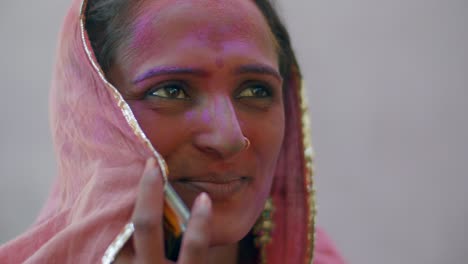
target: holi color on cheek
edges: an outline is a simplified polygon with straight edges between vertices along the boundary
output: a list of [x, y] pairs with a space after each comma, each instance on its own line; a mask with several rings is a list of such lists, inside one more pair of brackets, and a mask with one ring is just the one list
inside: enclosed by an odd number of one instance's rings
[[[213, 200], [213, 244], [231, 243], [239, 240], [248, 232], [257, 218], [269, 193], [284, 134], [284, 110], [282, 94], [282, 79], [278, 72], [276, 47], [273, 41], [269, 27], [260, 12], [251, 1], [204, 0], [200, 1], [179, 1], [175, 4], [171, 1], [146, 1], [135, 21], [128, 47], [123, 47], [120, 53], [130, 55], [118, 57], [109, 77], [126, 98], [145, 133], [155, 147], [166, 158], [170, 171], [169, 180], [187, 205], [191, 206], [195, 197], [201, 192], [207, 192]], [[246, 137], [251, 143], [246, 149]]]

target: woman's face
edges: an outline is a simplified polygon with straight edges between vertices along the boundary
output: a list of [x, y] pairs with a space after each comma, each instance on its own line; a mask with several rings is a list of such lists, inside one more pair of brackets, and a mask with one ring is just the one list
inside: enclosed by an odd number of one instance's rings
[[[218, 245], [236, 242], [246, 235], [258, 217], [268, 196], [284, 133], [284, 110], [282, 94], [282, 79], [279, 74], [277, 52], [274, 38], [263, 16], [252, 1], [213, 0], [183, 1], [162, 0], [158, 1], [147, 1], [139, 8], [126, 44], [118, 49], [115, 62], [108, 75], [130, 105], [142, 128], [154, 146], [166, 160], [170, 169], [169, 180], [189, 208], [199, 192], [207, 192], [213, 201], [212, 245]], [[245, 136], [252, 143], [245, 149]]]

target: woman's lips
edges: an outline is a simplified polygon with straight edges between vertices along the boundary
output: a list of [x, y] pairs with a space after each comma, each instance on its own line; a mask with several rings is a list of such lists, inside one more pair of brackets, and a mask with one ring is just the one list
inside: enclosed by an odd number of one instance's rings
[[246, 186], [248, 182], [248, 178], [244, 177], [241, 177], [228, 180], [210, 180], [188, 179], [177, 182], [183, 185], [198, 192], [205, 192], [209, 195], [211, 199], [216, 200], [224, 200], [228, 199], [237, 193]]

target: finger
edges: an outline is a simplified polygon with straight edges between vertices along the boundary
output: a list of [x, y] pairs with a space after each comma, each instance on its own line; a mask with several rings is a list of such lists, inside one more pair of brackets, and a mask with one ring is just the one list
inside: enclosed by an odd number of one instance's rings
[[163, 263], [164, 255], [163, 230], [162, 224], [163, 210], [163, 181], [160, 170], [156, 168], [154, 158], [148, 159], [140, 182], [139, 191], [132, 218], [135, 229], [133, 238], [135, 250], [136, 263]]
[[208, 249], [210, 241], [210, 230], [209, 228], [211, 219], [212, 209], [211, 201], [206, 193], [202, 193], [197, 197], [192, 210], [187, 230], [184, 235], [178, 264], [199, 264], [207, 262], [208, 253]]

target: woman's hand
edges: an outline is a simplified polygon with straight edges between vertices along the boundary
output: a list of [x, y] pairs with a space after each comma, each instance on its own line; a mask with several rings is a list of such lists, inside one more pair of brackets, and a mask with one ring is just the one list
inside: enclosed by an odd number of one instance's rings
[[[146, 163], [142, 178], [140, 182], [139, 192], [133, 213], [132, 220], [135, 230], [132, 238], [122, 250], [117, 257], [114, 263], [131, 263], [146, 264], [153, 263], [157, 264], [168, 263], [172, 263], [165, 259], [164, 249], [163, 226], [163, 202], [164, 196], [163, 185], [164, 185], [161, 171], [155, 167], [155, 158], [150, 158]], [[203, 264], [207, 261], [209, 241], [209, 229], [211, 214], [211, 202], [207, 194], [203, 193], [197, 197], [194, 203], [187, 229], [184, 235], [181, 249], [177, 263], [184, 264]]]

